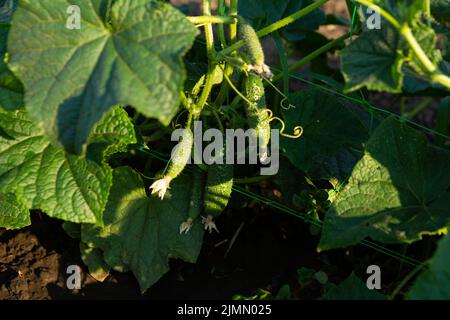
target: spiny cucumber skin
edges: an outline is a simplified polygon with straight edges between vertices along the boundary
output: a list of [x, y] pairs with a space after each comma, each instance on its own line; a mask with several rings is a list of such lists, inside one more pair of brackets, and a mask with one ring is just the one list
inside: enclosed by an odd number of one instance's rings
[[265, 59], [263, 50], [261, 44], [254, 28], [248, 24], [243, 21], [238, 24], [238, 30], [240, 38], [244, 41], [246, 51], [249, 56], [251, 64], [259, 66], [264, 64]]
[[204, 212], [205, 216], [212, 215], [210, 216], [216, 217], [222, 213], [226, 207], [231, 196], [233, 183], [233, 166], [226, 164], [214, 164], [209, 166], [207, 174], [207, 178], [204, 197]]
[[192, 188], [189, 205], [188, 217], [194, 221], [200, 215], [203, 208], [202, 196], [203, 196], [205, 184], [203, 171], [196, 170], [193, 175]]
[[262, 78], [257, 75], [252, 73], [248, 73], [250, 74], [244, 79], [244, 94], [247, 99], [254, 104], [263, 108], [265, 104], [265, 92], [263, 83]]
[[183, 170], [188, 162], [190, 158], [193, 144], [193, 136], [192, 132], [189, 128], [185, 128], [183, 132], [180, 142], [176, 146], [169, 165], [166, 175], [173, 179], [177, 177]]
[[253, 104], [247, 104], [246, 109], [246, 114], [248, 121], [249, 127], [255, 130], [257, 136], [260, 140], [260, 144], [263, 149], [266, 148], [270, 140], [270, 133], [271, 135], [269, 116], [266, 110], [265, 102], [264, 87], [262, 80], [260, 77], [252, 73], [250, 73], [244, 81], [244, 93], [246, 97]]

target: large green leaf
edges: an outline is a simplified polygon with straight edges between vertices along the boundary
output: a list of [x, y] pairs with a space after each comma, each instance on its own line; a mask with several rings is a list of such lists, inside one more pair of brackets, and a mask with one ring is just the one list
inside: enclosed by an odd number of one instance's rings
[[13, 193], [0, 193], [0, 227], [8, 229], [19, 229], [23, 227], [27, 226], [31, 224], [30, 218], [29, 211], [27, 207], [25, 199], [22, 198]]
[[109, 276], [110, 268], [104, 260], [102, 251], [99, 249], [90, 247], [84, 243], [80, 241], [80, 249], [81, 257], [85, 265], [88, 267], [89, 273], [96, 281], [102, 282]]
[[446, 235], [443, 239], [439, 241], [438, 248], [431, 261], [429, 268], [418, 277], [413, 287], [407, 295], [409, 299], [424, 300], [450, 300], [450, 235]]
[[[38, 127], [29, 119], [23, 110], [9, 113], [0, 113], [0, 191], [4, 192], [13, 189], [18, 190], [26, 200], [29, 209], [39, 209], [51, 216], [74, 222], [81, 222], [102, 224], [102, 215], [107, 200], [112, 178], [111, 169], [106, 165], [102, 165], [97, 162], [65, 153], [63, 149], [53, 146], [44, 134], [44, 130]], [[119, 123], [116, 115], [121, 112], [116, 108], [108, 113], [99, 125], [104, 128], [108, 127], [107, 122]], [[134, 143], [134, 139], [116, 141], [117, 144]], [[101, 140], [98, 136], [94, 136], [94, 141]], [[106, 130], [104, 135], [110, 135]], [[133, 135], [129, 133], [129, 138]]]
[[332, 288], [319, 299], [322, 300], [387, 300], [387, 297], [375, 290], [369, 290], [364, 282], [359, 279], [354, 273], [351, 273], [349, 277], [339, 284], [339, 285]]
[[281, 111], [287, 126], [288, 131], [297, 126], [302, 126], [304, 130], [302, 135], [299, 139], [281, 138], [281, 149], [295, 166], [317, 178], [335, 178], [339, 180], [345, 179], [358, 159], [358, 153], [362, 153], [363, 144], [368, 138], [368, 131], [361, 119], [357, 114], [357, 110], [340, 102], [336, 97], [318, 90], [300, 91], [289, 97], [290, 103], [296, 107]]
[[104, 1], [74, 0], [70, 4], [79, 6], [81, 13], [81, 28], [72, 30], [66, 28], [68, 2], [64, 0], [22, 0], [14, 15], [9, 37], [10, 67], [23, 83], [25, 88], [25, 103], [32, 119], [40, 123], [46, 130], [53, 142], [58, 142], [71, 152], [81, 152], [92, 128], [101, 118], [103, 113], [112, 106], [120, 103], [133, 106], [145, 116], [157, 118], [164, 124], [168, 124], [177, 111], [179, 102], [179, 92], [184, 79], [184, 70], [181, 59], [183, 54], [190, 48], [197, 33], [196, 28], [177, 10], [168, 4], [153, 0], [122, 0], [113, 2], [110, 19], [106, 19]]
[[448, 188], [450, 184], [450, 152], [427, 144], [426, 138], [420, 133], [391, 117], [385, 120], [376, 130], [368, 143], [363, 158], [356, 164], [349, 182], [340, 193], [326, 215], [319, 248], [323, 250], [353, 245], [367, 237], [386, 243], [412, 242], [421, 239], [423, 234], [434, 234], [450, 220], [450, 192]]
[[173, 181], [171, 187], [163, 201], [156, 197], [148, 197], [143, 183], [139, 174], [127, 167], [119, 167], [113, 171], [113, 185], [104, 215], [105, 227], [101, 228], [90, 225], [82, 225], [82, 240], [90, 246], [103, 249], [105, 261], [117, 271], [132, 270], [139, 282], [143, 292], [152, 285], [165, 273], [169, 270], [168, 258], [180, 258], [189, 262], [195, 262], [201, 248], [203, 233], [203, 228], [199, 221], [195, 221], [193, 226], [187, 234], [179, 234], [179, 225], [187, 219], [191, 187], [189, 177], [182, 176]]
[[133, 124], [121, 106], [115, 106], [108, 112], [104, 116], [102, 120], [95, 126], [90, 135], [88, 140], [87, 157], [95, 160], [99, 162], [107, 160], [112, 154], [126, 151], [128, 145], [136, 143], [137, 139]]
[[342, 51], [342, 72], [346, 81], [346, 91], [352, 91], [365, 86], [369, 89], [374, 90], [390, 92], [400, 92], [403, 81], [403, 76], [401, 69], [405, 58], [398, 52], [401, 48], [401, 40], [398, 31], [387, 25], [379, 30], [376, 29], [363, 32], [360, 37]]

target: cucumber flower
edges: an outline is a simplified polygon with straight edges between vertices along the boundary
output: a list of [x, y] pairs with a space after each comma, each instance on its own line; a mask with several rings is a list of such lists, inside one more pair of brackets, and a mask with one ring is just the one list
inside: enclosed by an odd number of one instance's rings
[[219, 232], [219, 230], [218, 230], [216, 225], [214, 221], [213, 222], [213, 217], [212, 215], [208, 215], [206, 218], [202, 216], [202, 222], [204, 225], [204, 229], [209, 231], [211, 234], [214, 229], [218, 234]]
[[179, 231], [180, 235], [181, 234], [184, 232], [186, 235], [192, 227], [193, 224], [193, 220], [190, 218], [188, 218], [188, 219], [180, 224]]
[[274, 76], [269, 66], [264, 63], [260, 64], [250, 65], [247, 66], [247, 70], [248, 72], [253, 71], [258, 75], [268, 79], [271, 80]]
[[164, 199], [165, 194], [168, 189], [170, 189], [170, 183], [172, 179], [171, 177], [167, 176], [163, 177], [163, 178], [156, 181], [150, 186], [151, 191], [151, 195], [152, 194], [158, 193], [158, 197], [162, 200]]

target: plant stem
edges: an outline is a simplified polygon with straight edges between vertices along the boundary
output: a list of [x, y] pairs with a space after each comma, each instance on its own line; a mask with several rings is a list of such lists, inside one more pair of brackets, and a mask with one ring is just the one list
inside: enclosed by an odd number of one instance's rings
[[428, 57], [419, 44], [413, 34], [411, 29], [408, 24], [401, 25], [392, 15], [380, 7], [376, 5], [370, 0], [355, 0], [364, 5], [369, 6], [373, 9], [378, 12], [396, 28], [400, 32], [407, 42], [411, 49], [413, 53], [419, 61], [424, 69], [429, 73], [432, 81], [441, 84], [450, 90], [450, 77], [447, 76], [438, 71], [438, 68], [434, 64]]
[[[258, 37], [263, 37], [277, 30], [282, 28], [308, 14], [321, 6], [329, 0], [319, 0], [285, 18], [278, 21], [262, 29], [257, 32]], [[241, 40], [220, 52], [219, 55], [228, 55], [233, 52], [239, 49], [244, 46], [244, 42], [245, 41]]]
[[[228, 95], [229, 90], [229, 86], [227, 81], [223, 81], [218, 95], [214, 103], [217, 106], [221, 106], [224, 102]], [[229, 30], [230, 44], [236, 43], [237, 33], [237, 19], [234, 23], [229, 25]], [[237, 16], [238, 10], [238, 0], [230, 0], [230, 16]], [[226, 76], [231, 76], [233, 71], [233, 67], [228, 63], [227, 62], [224, 72]]]
[[[222, 49], [227, 46], [227, 44], [225, 36], [224, 24], [219, 24], [218, 26], [218, 30], [219, 38], [222, 48]], [[218, 14], [223, 17], [224, 15], [225, 17], [225, 8], [226, 8], [225, 4], [225, 0], [219, 0], [218, 3]]]
[[369, 0], [355, 0], [358, 2], [366, 6], [371, 8], [382, 15], [385, 19], [389, 21], [393, 26], [399, 30], [401, 29], [401, 24], [389, 13]]
[[[437, 114], [435, 131], [444, 135], [448, 132], [449, 125], [450, 111], [450, 96], [448, 96], [441, 101]], [[444, 146], [447, 139], [446, 139], [442, 136], [436, 135], [435, 138], [435, 144], [439, 146]]]
[[[208, 23], [205, 26], [205, 31], [206, 47], [208, 59], [208, 70], [204, 87], [201, 94], [196, 107], [195, 117], [197, 117], [200, 113], [207, 101], [211, 92], [213, 86], [214, 78], [215, 66], [212, 62], [212, 58], [215, 54], [214, 41], [214, 36], [213, 31], [212, 24]], [[211, 9], [210, 0], [203, 0], [203, 12], [205, 16], [211, 16]]]
[[[350, 33], [346, 33], [340, 37], [315, 50], [288, 68], [288, 74], [296, 70], [309, 62], [321, 54], [327, 51], [338, 44], [342, 41], [349, 37]], [[271, 80], [273, 83], [283, 79], [284, 75], [284, 71], [278, 74]], [[232, 100], [231, 106], [236, 106], [242, 98], [238, 95]], [[267, 86], [269, 84], [266, 82], [264, 82], [264, 86]]]
[[291, 15], [276, 22], [258, 31], [257, 33], [259, 37], [262, 37], [282, 28], [291, 23], [308, 14], [321, 6], [325, 3], [329, 1], [327, 0], [319, 0]]
[[422, 101], [411, 111], [405, 114], [405, 116], [411, 119], [415, 117], [415, 116], [429, 105], [434, 99], [430, 97], [427, 97]]
[[402, 96], [400, 102], [400, 115], [405, 116], [405, 98], [406, 97]]
[[434, 82], [438, 83], [450, 89], [450, 78], [447, 76], [443, 74], [438, 72], [434, 72], [431, 76], [431, 80]]
[[431, 15], [431, 1], [429, 0], [424, 0], [423, 5], [423, 10], [425, 17], [430, 17]]
[[188, 16], [187, 19], [194, 24], [231, 24], [235, 23], [236, 19], [235, 17], [229, 16], [211, 16], [206, 15], [202, 16]]
[[274, 41], [278, 52], [280, 64], [282, 70], [283, 84], [283, 92], [285, 96], [288, 96], [289, 92], [289, 83], [288, 58], [287, 53], [284, 47], [283, 42], [280, 35], [278, 31], [275, 31], [272, 35]]
[[211, 107], [211, 112], [212, 112], [215, 119], [219, 127], [219, 129], [221, 132], [225, 132], [224, 129], [224, 127], [222, 123], [219, 115], [215, 109], [216, 108]]
[[188, 110], [190, 110], [191, 107], [187, 98], [184, 92], [182, 92], [180, 93], [181, 101], [182, 105]]
[[429, 59], [426, 54], [420, 46], [413, 34], [411, 28], [407, 25], [403, 25], [400, 29], [401, 34], [402, 34], [407, 42], [422, 65], [425, 69], [427, 71], [430, 73], [434, 73], [436, 71], [436, 67]]
[[[237, 34], [237, 18], [233, 23], [229, 25], [229, 31], [230, 41], [232, 45], [236, 40]], [[230, 3], [230, 16], [237, 16], [238, 12], [238, 0], [231, 0]]]
[[[306, 64], [318, 56], [326, 52], [346, 39], [350, 36], [350, 33], [346, 33], [340, 37], [315, 50], [288, 68], [288, 73], [290, 73], [298, 69]], [[283, 78], [284, 74], [284, 72], [282, 72], [278, 74], [272, 79], [272, 83], [278, 81]]]
[[423, 268], [428, 264], [428, 261], [425, 261], [419, 265], [408, 274], [400, 283], [389, 297], [390, 300], [393, 300], [408, 282]]

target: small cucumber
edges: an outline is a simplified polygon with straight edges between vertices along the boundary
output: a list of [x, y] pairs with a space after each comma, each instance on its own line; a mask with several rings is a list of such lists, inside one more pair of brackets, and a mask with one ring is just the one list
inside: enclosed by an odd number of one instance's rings
[[255, 30], [250, 24], [246, 23], [244, 19], [240, 18], [238, 25], [238, 34], [240, 38], [244, 41], [245, 46], [245, 50], [248, 55], [251, 64], [258, 66], [263, 65], [265, 59], [263, 50], [258, 37]]
[[190, 158], [193, 144], [193, 136], [192, 131], [188, 128], [184, 129], [184, 130], [180, 141], [173, 151], [172, 154], [169, 166], [167, 170], [166, 175], [172, 179], [176, 178], [183, 170], [188, 162]]
[[248, 63], [247, 67], [247, 71], [252, 71], [261, 76], [270, 79], [272, 79], [274, 75], [271, 71], [270, 67], [265, 64], [264, 52], [257, 34], [251, 25], [245, 22], [243, 18], [239, 17], [238, 26], [238, 35], [240, 39], [244, 41], [244, 49], [242, 58]]
[[231, 196], [233, 183], [233, 166], [226, 164], [213, 164], [208, 167], [207, 177], [204, 198], [204, 215], [215, 217], [222, 213], [226, 207]]
[[271, 132], [269, 115], [265, 106], [264, 86], [261, 78], [257, 74], [250, 73], [244, 80], [244, 94], [251, 104], [247, 104], [246, 109], [246, 114], [249, 127], [255, 130], [262, 152], [267, 151], [267, 147], [270, 141], [270, 136]]

